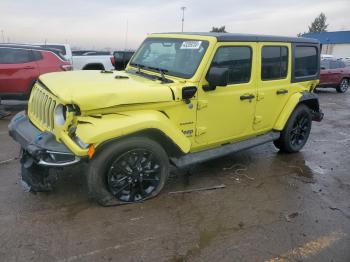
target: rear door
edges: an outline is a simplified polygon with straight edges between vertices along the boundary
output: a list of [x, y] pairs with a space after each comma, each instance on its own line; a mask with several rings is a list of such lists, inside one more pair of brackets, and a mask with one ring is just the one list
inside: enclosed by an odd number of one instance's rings
[[39, 72], [34, 58], [31, 50], [27, 49], [17, 48], [0, 48], [0, 92], [8, 94], [21, 94], [19, 93], [27, 94], [31, 85], [38, 76]]
[[257, 76], [258, 80], [257, 88], [258, 90], [256, 112], [254, 122], [254, 129], [258, 131], [267, 131], [272, 129], [279, 115], [286, 103], [290, 95], [291, 69], [290, 70], [291, 58], [291, 43], [258, 43], [258, 72]]

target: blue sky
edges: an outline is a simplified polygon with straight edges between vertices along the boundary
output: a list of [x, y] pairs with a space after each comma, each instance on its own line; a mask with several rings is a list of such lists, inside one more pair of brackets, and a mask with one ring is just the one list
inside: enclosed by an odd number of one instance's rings
[[[74, 47], [103, 49], [101, 48], [121, 49], [125, 48], [126, 30], [128, 26], [126, 46], [130, 49], [135, 49], [148, 34], [154, 32], [172, 32], [181, 30], [181, 6], [186, 6], [185, 19], [185, 31], [209, 31], [211, 27], [225, 25], [229, 32], [283, 35], [295, 36], [299, 32], [307, 31], [307, 27], [320, 12], [324, 12], [328, 19], [329, 31], [350, 30], [350, 0], [297, 0], [285, 1], [267, 0], [263, 1], [255, 0], [250, 1], [246, 0], [180, 0], [176, 1], [146, 0], [121, 1], [117, 0], [30, 0], [0, 0], [0, 30], [3, 30], [6, 41], [17, 42], [45, 42], [68, 42]], [[3, 37], [0, 33], [0, 42]]]

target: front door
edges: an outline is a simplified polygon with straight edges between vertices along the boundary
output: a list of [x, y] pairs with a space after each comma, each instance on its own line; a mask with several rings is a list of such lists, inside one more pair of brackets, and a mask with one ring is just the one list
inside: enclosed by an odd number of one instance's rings
[[202, 145], [211, 145], [223, 143], [246, 137], [253, 133], [253, 125], [256, 100], [256, 81], [254, 77], [256, 60], [255, 56], [256, 48], [256, 43], [218, 43], [217, 47], [212, 56], [212, 62], [208, 64], [206, 73], [212, 66], [229, 69], [228, 81], [228, 85], [224, 87], [218, 87], [214, 90], [208, 91], [204, 91], [201, 87], [208, 85], [204, 75], [199, 86], [196, 132], [196, 142]]
[[254, 124], [254, 130], [264, 132], [272, 129], [280, 113], [287, 102], [288, 99], [292, 90], [290, 90], [291, 74], [290, 62], [291, 60], [291, 43], [258, 43], [258, 51], [259, 57], [258, 62], [258, 76], [257, 87], [258, 93], [255, 119]]

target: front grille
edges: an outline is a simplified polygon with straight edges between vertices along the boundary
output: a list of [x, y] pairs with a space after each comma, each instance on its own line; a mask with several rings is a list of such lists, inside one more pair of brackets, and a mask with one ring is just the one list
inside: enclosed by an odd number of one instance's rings
[[54, 114], [57, 103], [57, 99], [53, 95], [47, 91], [37, 83], [34, 87], [32, 91], [29, 103], [29, 116], [32, 122], [37, 125], [41, 129], [53, 131], [54, 127]]

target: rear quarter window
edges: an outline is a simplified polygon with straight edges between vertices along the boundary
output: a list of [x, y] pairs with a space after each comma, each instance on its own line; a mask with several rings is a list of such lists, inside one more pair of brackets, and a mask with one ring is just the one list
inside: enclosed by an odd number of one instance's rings
[[316, 75], [318, 71], [318, 62], [319, 60], [317, 48], [313, 46], [296, 46], [294, 52], [294, 76], [297, 78], [304, 77], [308, 77]]
[[320, 73], [320, 61], [321, 63], [320, 54], [320, 43], [292, 43], [292, 77], [291, 82], [300, 82], [319, 79]]

